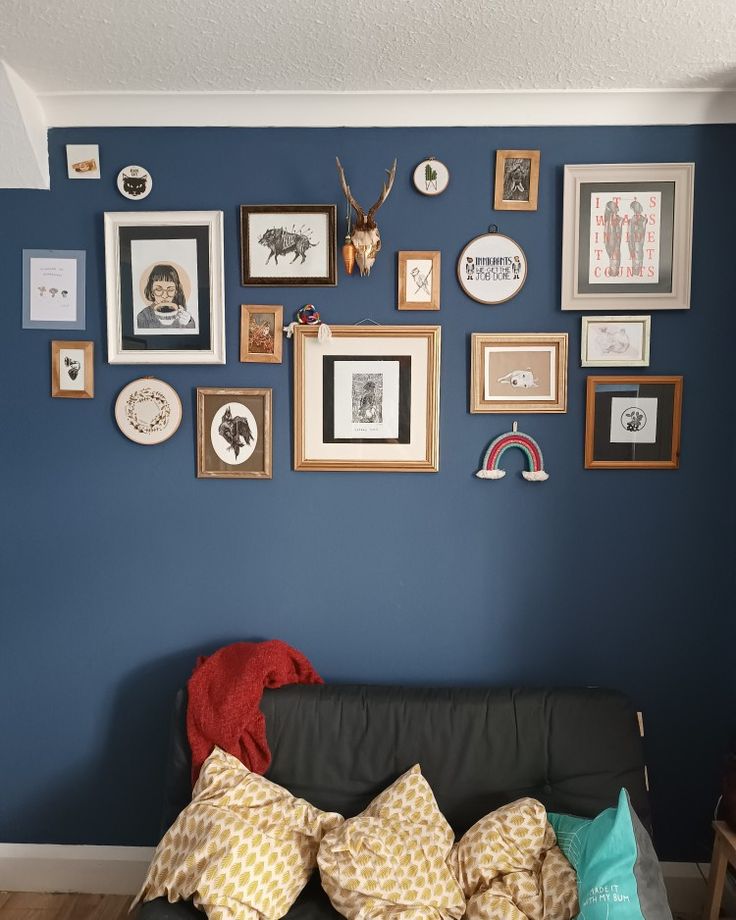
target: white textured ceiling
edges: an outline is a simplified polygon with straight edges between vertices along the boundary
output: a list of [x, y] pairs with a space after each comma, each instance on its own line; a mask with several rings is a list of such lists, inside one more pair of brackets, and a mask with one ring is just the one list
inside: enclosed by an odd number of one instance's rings
[[415, 0], [223, 0], [211, 3], [193, 0], [0, 0], [0, 59], [5, 59], [36, 92], [226, 91], [269, 92], [409, 91], [730, 88], [736, 87], [736, 0]]

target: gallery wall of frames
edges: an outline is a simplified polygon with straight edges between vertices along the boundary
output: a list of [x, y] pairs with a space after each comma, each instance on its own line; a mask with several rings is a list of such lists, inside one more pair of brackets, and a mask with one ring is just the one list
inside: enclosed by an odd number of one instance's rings
[[[0, 262], [3, 268], [3, 480], [9, 543], [3, 580], [9, 611], [3, 646], [13, 650], [0, 682], [19, 689], [42, 723], [34, 732], [58, 734], [59, 770], [33, 755], [22, 769], [0, 752], [0, 767], [18, 805], [0, 814], [0, 840], [129, 844], [154, 843], [167, 708], [195, 656], [233, 639], [279, 637], [304, 650], [327, 680], [417, 683], [602, 684], [626, 690], [648, 718], [648, 759], [661, 856], [672, 859], [704, 858], [718, 751], [722, 612], [731, 590], [733, 486], [711, 466], [733, 467], [732, 341], [729, 157], [736, 135], [731, 126], [667, 128], [380, 129], [69, 129], [50, 132], [51, 192], [0, 191]], [[52, 800], [63, 767], [90, 785], [75, 809], [55, 807]], [[671, 764], [671, 739], [697, 724], [699, 746]], [[141, 763], [126, 773], [112, 756], [136, 736]], [[29, 748], [23, 719], [12, 716], [6, 739]], [[63, 694], [68, 715], [43, 710], [51, 688]], [[29, 805], [41, 786], [51, 790], [46, 808]], [[705, 728], [696, 713], [707, 702], [713, 717]], [[112, 779], [93, 769], [111, 763]], [[151, 807], [127, 808], [134, 796]]]

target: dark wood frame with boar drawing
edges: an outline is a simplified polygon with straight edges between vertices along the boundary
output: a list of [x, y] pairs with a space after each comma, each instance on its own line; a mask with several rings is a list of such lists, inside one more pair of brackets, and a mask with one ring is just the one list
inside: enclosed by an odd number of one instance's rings
[[[321, 205], [241, 205], [240, 210], [241, 240], [241, 285], [248, 286], [336, 286], [337, 282], [336, 236], [337, 209], [335, 204], [323, 204]], [[276, 213], [293, 215], [296, 221], [299, 214], [310, 215], [318, 214], [327, 217], [327, 271], [325, 275], [289, 276], [266, 276], [253, 274], [249, 255], [251, 226], [250, 221], [251, 215]]]

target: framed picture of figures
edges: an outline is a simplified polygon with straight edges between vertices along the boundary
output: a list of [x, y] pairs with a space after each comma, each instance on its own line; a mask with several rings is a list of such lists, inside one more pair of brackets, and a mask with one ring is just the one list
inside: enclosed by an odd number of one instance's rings
[[683, 380], [682, 376], [588, 376], [587, 383], [585, 449], [585, 469], [675, 469], [679, 468]]
[[112, 364], [225, 364], [223, 243], [223, 216], [221, 211], [161, 212], [131, 212], [107, 212], [104, 219], [107, 295], [108, 361]]
[[540, 150], [497, 150], [494, 189], [494, 210], [536, 211], [538, 206], [538, 196], [540, 157]]
[[240, 361], [248, 363], [282, 363], [283, 329], [283, 305], [241, 305]]
[[241, 221], [241, 285], [280, 286], [333, 286], [337, 285], [336, 238], [336, 205], [242, 205], [240, 209]]
[[247, 478], [272, 479], [272, 390], [268, 388], [197, 388], [197, 478], [243, 479]]
[[439, 467], [439, 394], [440, 326], [346, 326], [331, 326], [332, 337], [325, 343], [319, 344], [317, 327], [301, 326], [295, 330], [294, 368], [294, 469], [299, 470], [436, 472]]
[[562, 264], [562, 310], [657, 310], [690, 308], [694, 173], [694, 163], [655, 163], [651, 164], [567, 165], [564, 169], [564, 196]]

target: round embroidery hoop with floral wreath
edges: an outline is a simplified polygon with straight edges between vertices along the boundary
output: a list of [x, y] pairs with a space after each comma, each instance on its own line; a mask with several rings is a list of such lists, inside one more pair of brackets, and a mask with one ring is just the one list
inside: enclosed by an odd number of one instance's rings
[[115, 406], [115, 418], [122, 433], [135, 443], [150, 445], [161, 443], [171, 437], [179, 427], [182, 417], [182, 403], [176, 391], [168, 384], [154, 377], [144, 377], [132, 381], [123, 388], [117, 398]]

